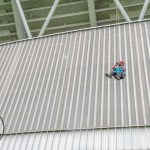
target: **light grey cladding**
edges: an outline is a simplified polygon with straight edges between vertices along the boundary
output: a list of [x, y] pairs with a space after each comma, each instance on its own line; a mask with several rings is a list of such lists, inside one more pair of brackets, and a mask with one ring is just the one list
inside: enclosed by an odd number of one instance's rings
[[112, 128], [106, 129], [100, 129], [92, 130], [94, 129], [78, 130], [65, 131], [53, 132], [44, 132], [34, 133], [18, 134], [8, 135], [4, 136], [0, 142], [0, 146], [1, 150], [37, 150], [35, 149], [44, 150], [51, 150], [49, 149], [56, 150], [77, 150], [81, 149], [94, 150], [102, 150], [106, 149], [113, 150], [120, 149], [118, 150], [129, 149], [136, 149], [141, 150], [146, 149], [150, 149], [150, 142], [149, 144], [150, 136], [150, 128], [142, 128], [136, 127], [134, 128], [122, 128], [116, 129], [118, 128], [110, 129]]
[[[4, 120], [7, 133], [18, 132], [22, 132], [48, 130], [59, 130], [77, 128], [87, 128], [119, 126], [150, 125], [150, 79], [149, 75], [150, 71], [150, 43], [150, 21], [137, 22], [100, 27], [53, 35], [46, 37], [3, 45], [0, 48], [1, 63], [0, 70], [1, 75], [0, 86], [0, 98], [1, 102], [0, 109], [0, 113]], [[127, 74], [125, 79], [120, 81], [106, 78], [104, 74], [110, 71], [112, 66], [120, 59], [125, 59], [127, 70]]]

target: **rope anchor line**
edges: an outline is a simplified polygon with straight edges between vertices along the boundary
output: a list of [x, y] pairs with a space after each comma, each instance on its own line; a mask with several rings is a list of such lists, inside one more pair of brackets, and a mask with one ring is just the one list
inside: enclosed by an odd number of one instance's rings
[[3, 119], [0, 115], [0, 140], [1, 140], [4, 134], [5, 128]]

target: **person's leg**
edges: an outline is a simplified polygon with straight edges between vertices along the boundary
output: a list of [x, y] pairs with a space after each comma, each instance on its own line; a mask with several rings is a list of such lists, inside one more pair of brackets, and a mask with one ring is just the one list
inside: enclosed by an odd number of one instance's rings
[[111, 76], [117, 75], [117, 72], [113, 71], [111, 71], [110, 73], [110, 77]]
[[125, 74], [121, 74], [120, 77], [120, 79], [123, 79], [125, 76]]
[[120, 80], [120, 77], [117, 75], [116, 75], [113, 77], [117, 80]]
[[117, 75], [118, 74], [114, 71], [111, 71], [110, 74], [106, 73], [105, 76], [111, 78], [113, 78], [111, 77]]
[[106, 73], [105, 72], [105, 76], [111, 78], [113, 77], [109, 74], [107, 73]]
[[116, 72], [115, 71], [114, 77], [115, 79], [120, 80], [120, 75], [122, 74], [120, 74]]

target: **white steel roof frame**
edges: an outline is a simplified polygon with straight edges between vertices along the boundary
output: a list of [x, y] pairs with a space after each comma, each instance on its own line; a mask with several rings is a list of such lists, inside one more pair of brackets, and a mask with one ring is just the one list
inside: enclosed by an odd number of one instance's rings
[[147, 10], [148, 6], [150, 2], [150, 0], [145, 0], [145, 2], [140, 15], [139, 18], [139, 20], [143, 20], [144, 17]]
[[[116, 23], [105, 25], [92, 27], [88, 27], [83, 29], [76, 29], [74, 30], [61, 32], [57, 33], [49, 34], [37, 37], [33, 37], [32, 39], [21, 39], [13, 41], [5, 42], [7, 43], [1, 43], [0, 46], [9, 44], [16, 43], [24, 41], [26, 41], [34, 39], [42, 38], [52, 36], [63, 34], [69, 33], [73, 32], [82, 31], [93, 29], [100, 28], [108, 27], [121, 25], [126, 24], [130, 23], [129, 22], [118, 22], [120, 23]], [[150, 21], [150, 19], [145, 19], [141, 20], [135, 20], [133, 21], [131, 20], [130, 24], [131, 23], [145, 22]]]
[[[38, 37], [43, 36], [44, 33], [53, 15], [53, 14], [57, 7], [59, 2], [59, 0], [55, 0], [55, 1], [46, 19], [40, 32], [38, 36]], [[28, 38], [32, 38], [32, 37], [29, 27], [27, 23], [27, 21], [25, 17], [24, 13], [19, 0], [16, 0], [16, 2], [19, 12], [25, 28]], [[129, 16], [128, 15], [119, 1], [120, 0], [114, 0], [115, 3], [118, 8], [123, 16], [127, 22], [131, 22], [131, 20]], [[139, 21], [143, 19], [146, 12], [148, 6], [150, 2], [150, 0], [145, 0], [145, 2], [143, 8], [139, 17]]]
[[19, 0], [16, 0], [16, 2], [20, 15], [24, 26], [27, 34], [28, 38], [32, 38], [32, 37], [29, 27], [27, 23], [27, 21], [25, 17], [24, 13]]
[[123, 7], [119, 1], [120, 0], [115, 0], [113, 1], [117, 4], [116, 5], [119, 9], [121, 13], [127, 22], [131, 22], [131, 20], [127, 14]]
[[[123, 7], [119, 1], [120, 0], [114, 0], [115, 3], [118, 8], [123, 16], [127, 22], [131, 22], [131, 20], [129, 16], [127, 14]], [[146, 12], [149, 4], [150, 2], [150, 0], [145, 0], [145, 2], [140, 15], [138, 20], [140, 21], [143, 20]]]
[[89, 15], [90, 23], [92, 27], [97, 26], [97, 22], [95, 10], [95, 5], [94, 0], [87, 0], [88, 4], [89, 11]]
[[55, 0], [55, 1], [46, 19], [40, 32], [38, 36], [42, 36], [44, 33], [48, 25], [48, 24], [50, 21], [57, 6], [58, 6], [59, 0]]
[[[58, 6], [59, 0], [55, 0], [55, 1], [46, 19], [41, 30], [39, 34], [39, 36], [42, 36], [44, 33], [48, 25], [49, 21], [50, 21], [57, 6]], [[27, 21], [25, 17], [24, 13], [19, 0], [16, 0], [16, 2], [19, 12], [25, 28], [28, 38], [32, 38], [32, 37], [29, 27], [27, 23]]]

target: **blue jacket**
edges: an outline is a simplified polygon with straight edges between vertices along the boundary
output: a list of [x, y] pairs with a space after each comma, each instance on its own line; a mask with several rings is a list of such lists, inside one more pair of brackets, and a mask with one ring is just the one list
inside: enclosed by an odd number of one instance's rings
[[123, 69], [120, 67], [116, 67], [114, 71], [116, 71], [118, 73], [124, 73]]
[[121, 67], [117, 65], [116, 65], [112, 67], [113, 70], [119, 74], [122, 73], [122, 74], [126, 74], [126, 68], [125, 67]]

